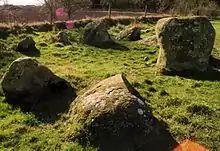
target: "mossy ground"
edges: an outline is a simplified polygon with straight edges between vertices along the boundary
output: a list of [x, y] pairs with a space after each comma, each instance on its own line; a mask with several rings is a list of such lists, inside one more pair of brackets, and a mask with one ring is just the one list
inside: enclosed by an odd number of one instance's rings
[[[130, 82], [141, 94], [151, 106], [154, 114], [157, 118], [162, 120], [168, 124], [171, 133], [177, 141], [180, 141], [189, 138], [213, 150], [218, 150], [220, 146], [220, 81], [211, 79], [203, 80], [197, 80], [176, 76], [165, 76], [156, 74], [156, 69], [155, 65], [159, 49], [156, 45], [140, 44], [139, 42], [119, 41], [120, 45], [126, 46], [129, 50], [125, 51], [113, 49], [103, 49], [84, 45], [79, 41], [82, 28], [79, 28], [68, 31], [74, 41], [74, 39], [79, 43], [72, 46], [58, 47], [57, 43], [53, 43], [51, 37], [58, 32], [36, 33], [33, 36], [41, 53], [40, 57], [36, 57], [37, 60], [51, 69], [54, 73], [70, 82], [72, 86], [76, 88], [78, 94], [80, 94], [88, 88], [101, 80], [118, 73], [124, 72]], [[60, 120], [53, 124], [44, 123], [37, 119], [32, 114], [21, 112], [19, 108], [15, 108], [1, 101], [0, 104], [0, 150], [65, 150], [72, 151], [96, 150], [90, 147], [81, 146], [72, 140], [63, 128], [63, 120]], [[1, 40], [0, 42], [6, 43], [10, 50], [0, 50], [0, 78], [5, 73], [10, 63], [15, 59], [23, 55], [13, 51], [12, 49], [24, 35], [11, 35], [5, 40]], [[220, 58], [220, 21], [214, 21], [213, 23], [217, 33], [215, 47], [213, 54], [214, 58]], [[154, 34], [154, 25], [150, 24], [141, 24], [144, 28], [143, 38]], [[119, 25], [108, 30], [114, 38], [120, 31], [128, 27]], [[0, 100], [5, 99], [0, 92]], [[146, 63], [145, 57], [150, 58]]]

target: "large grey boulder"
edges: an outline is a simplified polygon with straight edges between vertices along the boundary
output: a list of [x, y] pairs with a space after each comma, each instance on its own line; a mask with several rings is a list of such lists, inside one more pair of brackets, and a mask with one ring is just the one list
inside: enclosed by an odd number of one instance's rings
[[102, 46], [106, 44], [112, 43], [113, 42], [107, 30], [107, 26], [104, 20], [96, 20], [98, 21], [94, 21], [86, 25], [84, 29], [83, 38], [84, 43], [91, 45], [98, 46]]
[[[100, 151], [111, 151], [115, 150], [117, 151], [138, 150], [140, 151], [149, 149], [156, 150], [154, 145], [158, 142], [153, 139], [158, 138], [163, 139], [159, 130], [157, 121], [153, 116], [150, 110], [150, 106], [147, 106], [136, 90], [132, 88], [132, 87], [123, 74], [119, 74], [102, 81], [95, 86], [84, 94], [76, 99], [73, 103], [70, 110], [69, 115], [69, 119], [67, 123], [68, 127], [72, 124], [74, 125], [78, 123], [81, 125], [83, 125], [79, 131], [77, 138], [83, 142], [89, 142], [96, 146], [98, 146]], [[148, 148], [150, 146], [153, 148]], [[150, 141], [154, 141], [153, 143]]]
[[37, 103], [42, 99], [43, 101], [49, 94], [54, 93], [58, 93], [54, 91], [61, 91], [63, 87], [63, 89], [68, 87], [68, 85], [65, 81], [60, 78], [56, 76], [46, 67], [42, 65], [36, 60], [32, 58], [28, 57], [23, 57], [25, 58], [20, 58], [16, 60], [10, 65], [9, 69], [6, 73], [1, 81], [1, 86], [7, 100], [12, 101], [11, 103], [19, 105], [24, 104], [26, 103], [31, 105]]
[[158, 43], [160, 47], [159, 58], [158, 56], [157, 66], [160, 72], [178, 71], [179, 72], [189, 70], [205, 71], [208, 67], [209, 58], [211, 54], [213, 48], [215, 37], [215, 30], [212, 25], [207, 18], [201, 17], [194, 17], [178, 18], [173, 17], [169, 18], [166, 18], [159, 20], [156, 26], [156, 31]]
[[123, 39], [132, 41], [136, 41], [141, 39], [141, 29], [138, 27], [132, 27], [128, 29], [127, 29], [124, 31], [120, 32], [117, 38], [117, 39], [122, 40]]
[[31, 50], [35, 49], [35, 44], [36, 44], [32, 37], [30, 36], [25, 37], [20, 43], [19, 43], [17, 47], [17, 51], [22, 52], [29, 51], [33, 51]]

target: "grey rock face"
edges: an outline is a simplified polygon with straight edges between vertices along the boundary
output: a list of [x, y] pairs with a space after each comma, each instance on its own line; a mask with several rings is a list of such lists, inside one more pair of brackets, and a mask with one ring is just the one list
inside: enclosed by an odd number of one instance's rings
[[160, 72], [167, 71], [179, 71], [192, 70], [205, 71], [208, 67], [209, 58], [211, 54], [213, 48], [215, 37], [215, 31], [212, 25], [207, 18], [201, 17], [191, 17], [187, 18], [166, 18], [159, 20], [156, 26], [156, 30], [158, 43], [160, 47], [160, 51], [157, 63], [157, 66]]
[[112, 40], [107, 30], [107, 26], [105, 22], [101, 20], [97, 21], [95, 21], [90, 23], [86, 25], [84, 30], [83, 39], [84, 43], [91, 45], [98, 46], [100, 46], [111, 43], [112, 41]]
[[18, 44], [17, 51], [21, 52], [30, 51], [35, 48], [35, 44], [36, 44], [32, 37], [29, 36], [27, 37]]
[[141, 29], [137, 27], [133, 27], [131, 28], [121, 32], [118, 37], [117, 39], [121, 39], [120, 40], [124, 39], [132, 41], [136, 41], [141, 39], [140, 35], [141, 37]]

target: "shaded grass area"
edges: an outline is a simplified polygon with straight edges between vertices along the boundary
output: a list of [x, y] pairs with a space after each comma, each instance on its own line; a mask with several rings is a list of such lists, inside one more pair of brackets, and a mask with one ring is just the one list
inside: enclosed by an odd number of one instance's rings
[[[151, 107], [154, 114], [157, 118], [168, 124], [169, 130], [175, 139], [179, 141], [189, 138], [213, 150], [218, 150], [220, 145], [220, 81], [216, 80], [196, 80], [184, 77], [174, 76], [164, 76], [156, 74], [156, 70], [155, 65], [159, 49], [156, 45], [140, 44], [139, 42], [117, 41], [120, 45], [126, 46], [130, 50], [126, 51], [122, 51], [115, 49], [104, 49], [83, 45], [80, 41], [80, 34], [83, 28], [78, 28], [67, 32], [75, 43], [73, 46], [57, 47], [57, 43], [54, 43], [53, 37], [57, 32], [38, 33], [36, 32], [31, 34], [34, 38], [41, 53], [40, 57], [36, 57], [37, 60], [48, 67], [57, 75], [68, 81], [77, 91], [78, 95], [83, 93], [88, 88], [101, 80], [121, 72], [125, 73], [132, 86], [137, 89]], [[33, 114], [21, 112], [19, 108], [15, 108], [1, 101], [0, 104], [0, 150], [10, 149], [21, 150], [67, 150], [71, 151], [97, 150], [89, 146], [85, 147], [73, 142], [68, 133], [70, 130], [73, 135], [75, 128], [71, 127], [68, 129], [63, 129], [64, 120], [61, 119], [54, 124], [47, 124], [38, 119]], [[20, 34], [19, 36], [11, 35], [0, 43], [5, 43], [8, 49], [0, 50], [0, 78], [6, 72], [9, 65], [16, 58], [23, 55], [12, 51], [16, 45], [26, 34]], [[217, 32], [215, 47], [213, 52], [213, 56], [218, 59], [220, 58], [220, 21], [213, 22]], [[141, 38], [154, 35], [153, 24], [142, 24], [144, 32]], [[122, 30], [128, 27], [119, 25], [109, 30], [113, 38]], [[5, 99], [0, 92], [0, 100]]]

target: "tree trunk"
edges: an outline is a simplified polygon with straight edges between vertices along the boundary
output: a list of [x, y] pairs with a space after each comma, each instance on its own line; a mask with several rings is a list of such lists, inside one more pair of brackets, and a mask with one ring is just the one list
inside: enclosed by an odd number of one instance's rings
[[112, 9], [111, 11], [112, 7], [112, 6], [111, 2], [109, 2], [108, 15], [109, 18], [111, 18], [111, 13]]
[[52, 26], [53, 22], [53, 7], [51, 6], [49, 6], [49, 13], [50, 17], [49, 15], [50, 19], [50, 23]]
[[144, 17], [148, 16], [147, 15], [147, 5], [145, 5], [145, 12]]
[[70, 9], [72, 8], [69, 8], [68, 11], [67, 15], [68, 13], [68, 20], [71, 20], [72, 15], [72, 11]]

